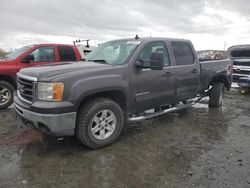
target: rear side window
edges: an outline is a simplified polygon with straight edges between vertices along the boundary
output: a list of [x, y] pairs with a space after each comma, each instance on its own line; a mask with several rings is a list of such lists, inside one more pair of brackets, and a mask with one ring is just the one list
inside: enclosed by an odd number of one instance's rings
[[172, 47], [176, 63], [176, 66], [186, 65], [190, 65], [194, 63], [194, 57], [192, 49], [188, 43], [184, 42], [171, 42]]
[[64, 46], [60, 46], [58, 47], [59, 53], [60, 61], [76, 61], [76, 58], [73, 48]]

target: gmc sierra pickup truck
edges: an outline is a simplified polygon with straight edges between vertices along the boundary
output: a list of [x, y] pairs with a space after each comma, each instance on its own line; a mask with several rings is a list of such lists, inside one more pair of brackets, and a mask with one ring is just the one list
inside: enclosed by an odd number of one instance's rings
[[10, 106], [13, 102], [13, 98], [16, 85], [16, 74], [20, 69], [29, 67], [34, 66], [47, 64], [56, 63], [64, 61], [78, 61], [82, 58], [79, 52], [77, 47], [73, 45], [57, 44], [38, 44], [32, 45], [22, 47], [21, 49], [17, 50], [10, 54], [0, 59], [0, 109], [6, 108]]
[[60, 66], [47, 66], [36, 68], [29, 68], [21, 70], [18, 74], [18, 90], [14, 100], [14, 105], [19, 118], [27, 125], [32, 127], [46, 134], [58, 136], [71, 136], [76, 135], [79, 140], [85, 145], [91, 148], [98, 148], [106, 146], [117, 140], [124, 127], [126, 120], [131, 121], [138, 121], [153, 117], [189, 106], [194, 102], [193, 98], [208, 96], [210, 97], [209, 106], [214, 107], [221, 106], [224, 88], [230, 89], [231, 84], [232, 64], [231, 60], [199, 62], [193, 46], [191, 42], [187, 40], [183, 40], [162, 38], [138, 38], [134, 39], [125, 39], [112, 41], [104, 43], [87, 55], [85, 62], [79, 63], [66, 63]]

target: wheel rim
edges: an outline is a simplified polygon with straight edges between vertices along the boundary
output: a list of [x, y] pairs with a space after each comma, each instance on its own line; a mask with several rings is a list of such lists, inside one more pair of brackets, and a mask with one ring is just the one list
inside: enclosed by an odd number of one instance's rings
[[108, 110], [103, 110], [96, 113], [91, 122], [91, 132], [95, 139], [102, 140], [109, 138], [113, 133], [116, 127], [117, 119], [115, 115], [112, 111]]
[[242, 88], [240, 90], [241, 94], [246, 94], [246, 89]]
[[219, 98], [219, 103], [221, 106], [223, 98], [224, 88], [223, 88]]
[[4, 105], [8, 103], [10, 101], [11, 97], [11, 93], [9, 89], [5, 87], [1, 87], [0, 85], [0, 105]]

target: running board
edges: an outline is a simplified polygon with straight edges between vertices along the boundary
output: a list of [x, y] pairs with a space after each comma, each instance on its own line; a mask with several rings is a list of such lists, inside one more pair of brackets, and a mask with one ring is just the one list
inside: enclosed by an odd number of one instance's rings
[[191, 103], [179, 105], [180, 106], [170, 108], [162, 111], [159, 111], [152, 113], [141, 116], [134, 117], [128, 118], [128, 121], [139, 121], [144, 120], [158, 116], [172, 112], [180, 110], [186, 108], [191, 107], [194, 103], [195, 102], [191, 102]]

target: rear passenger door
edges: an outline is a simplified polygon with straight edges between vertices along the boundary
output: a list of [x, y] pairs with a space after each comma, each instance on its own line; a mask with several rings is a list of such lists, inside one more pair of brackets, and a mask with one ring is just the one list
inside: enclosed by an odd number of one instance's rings
[[192, 46], [187, 42], [183, 41], [172, 41], [170, 45], [171, 45], [174, 59], [175, 60], [175, 64], [176, 86], [176, 91], [178, 100], [186, 100], [195, 97], [200, 87], [200, 65], [193, 52], [194, 50]]
[[76, 56], [73, 48], [68, 46], [58, 46], [59, 60], [60, 61], [76, 61]]

